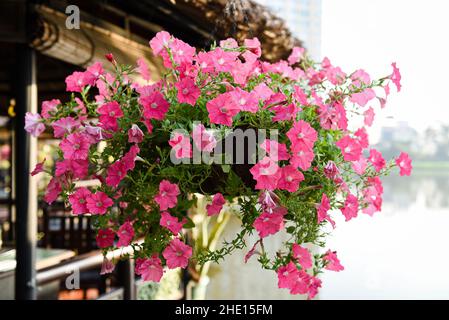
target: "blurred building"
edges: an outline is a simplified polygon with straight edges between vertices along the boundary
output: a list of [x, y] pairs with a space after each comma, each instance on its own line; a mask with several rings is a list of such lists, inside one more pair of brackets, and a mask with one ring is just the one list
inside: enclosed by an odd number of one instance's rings
[[299, 38], [303, 41], [305, 46], [313, 58], [317, 59], [321, 59], [321, 14], [322, 0], [257, 0], [257, 2], [266, 6], [272, 10], [277, 15], [285, 20], [288, 26], [295, 36]]

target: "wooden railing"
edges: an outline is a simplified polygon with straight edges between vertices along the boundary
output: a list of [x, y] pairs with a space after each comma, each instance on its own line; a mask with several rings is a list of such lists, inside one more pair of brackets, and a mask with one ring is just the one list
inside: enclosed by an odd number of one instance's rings
[[[80, 255], [56, 266], [44, 269], [39, 271], [36, 276], [36, 285], [44, 285], [53, 281], [68, 278], [68, 272], [72, 272], [76, 270], [80, 272], [101, 266], [103, 262], [103, 256], [101, 250], [97, 250], [84, 254]], [[101, 300], [117, 299], [120, 295], [125, 300], [136, 300], [136, 291], [134, 271], [134, 264], [132, 260], [128, 259], [119, 262], [116, 267], [117, 273], [121, 287], [120, 292], [112, 293], [114, 292], [109, 292], [101, 297]], [[107, 257], [116, 259], [132, 252], [132, 247], [126, 247], [112, 251]]]

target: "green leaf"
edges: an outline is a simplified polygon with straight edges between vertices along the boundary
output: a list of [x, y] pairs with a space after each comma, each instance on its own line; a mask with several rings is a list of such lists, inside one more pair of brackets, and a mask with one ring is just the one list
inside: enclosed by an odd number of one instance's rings
[[295, 227], [293, 226], [289, 226], [291, 227], [286, 228], [287, 233], [292, 234], [294, 233], [295, 229]]
[[184, 225], [183, 228], [188, 229], [194, 228], [195, 227], [195, 223], [188, 217], [185, 217], [187, 221]]

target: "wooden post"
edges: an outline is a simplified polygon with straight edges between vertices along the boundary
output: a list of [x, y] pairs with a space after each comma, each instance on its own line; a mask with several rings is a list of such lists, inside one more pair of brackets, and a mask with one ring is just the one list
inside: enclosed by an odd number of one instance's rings
[[36, 245], [37, 223], [37, 194], [36, 185], [32, 180], [30, 176], [30, 172], [35, 165], [37, 140], [25, 132], [24, 127], [25, 122], [24, 119], [26, 112], [37, 112], [36, 56], [34, 50], [25, 44], [18, 44], [17, 68], [18, 72], [17, 94], [16, 98], [17, 102], [16, 114], [15, 139], [14, 143], [15, 151], [15, 179], [14, 183], [16, 200], [16, 216], [15, 221], [16, 233], [16, 257], [17, 263], [15, 281], [15, 299], [28, 300], [36, 299], [36, 274], [35, 265]]
[[120, 261], [117, 266], [119, 278], [121, 283], [123, 287], [123, 300], [136, 300], [136, 289], [134, 271], [134, 262], [131, 258], [124, 260]]

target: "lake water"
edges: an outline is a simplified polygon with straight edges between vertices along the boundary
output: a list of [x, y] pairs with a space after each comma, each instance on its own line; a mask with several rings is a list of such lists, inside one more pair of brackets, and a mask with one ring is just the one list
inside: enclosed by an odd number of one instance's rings
[[[395, 174], [384, 179], [384, 198], [383, 211], [370, 217], [361, 213], [357, 218], [347, 222], [335, 212], [337, 227], [328, 239], [328, 247], [337, 251], [345, 270], [338, 273], [327, 271], [321, 276], [323, 283], [318, 299], [449, 299], [449, 256], [448, 252], [449, 238], [449, 172], [445, 170], [436, 171], [422, 170], [415, 170], [411, 177], [400, 177]], [[247, 250], [235, 253], [219, 265], [215, 265], [211, 270], [211, 280], [207, 294], [209, 299], [301, 299], [302, 297], [292, 296], [284, 289], [278, 289], [276, 275], [270, 271], [261, 270], [255, 258], [244, 264], [243, 258]], [[283, 236], [279, 235], [265, 239], [265, 247], [273, 251], [280, 246]], [[226, 239], [231, 239], [238, 229], [239, 224], [236, 218], [227, 229]], [[252, 245], [256, 237], [249, 240]]]

